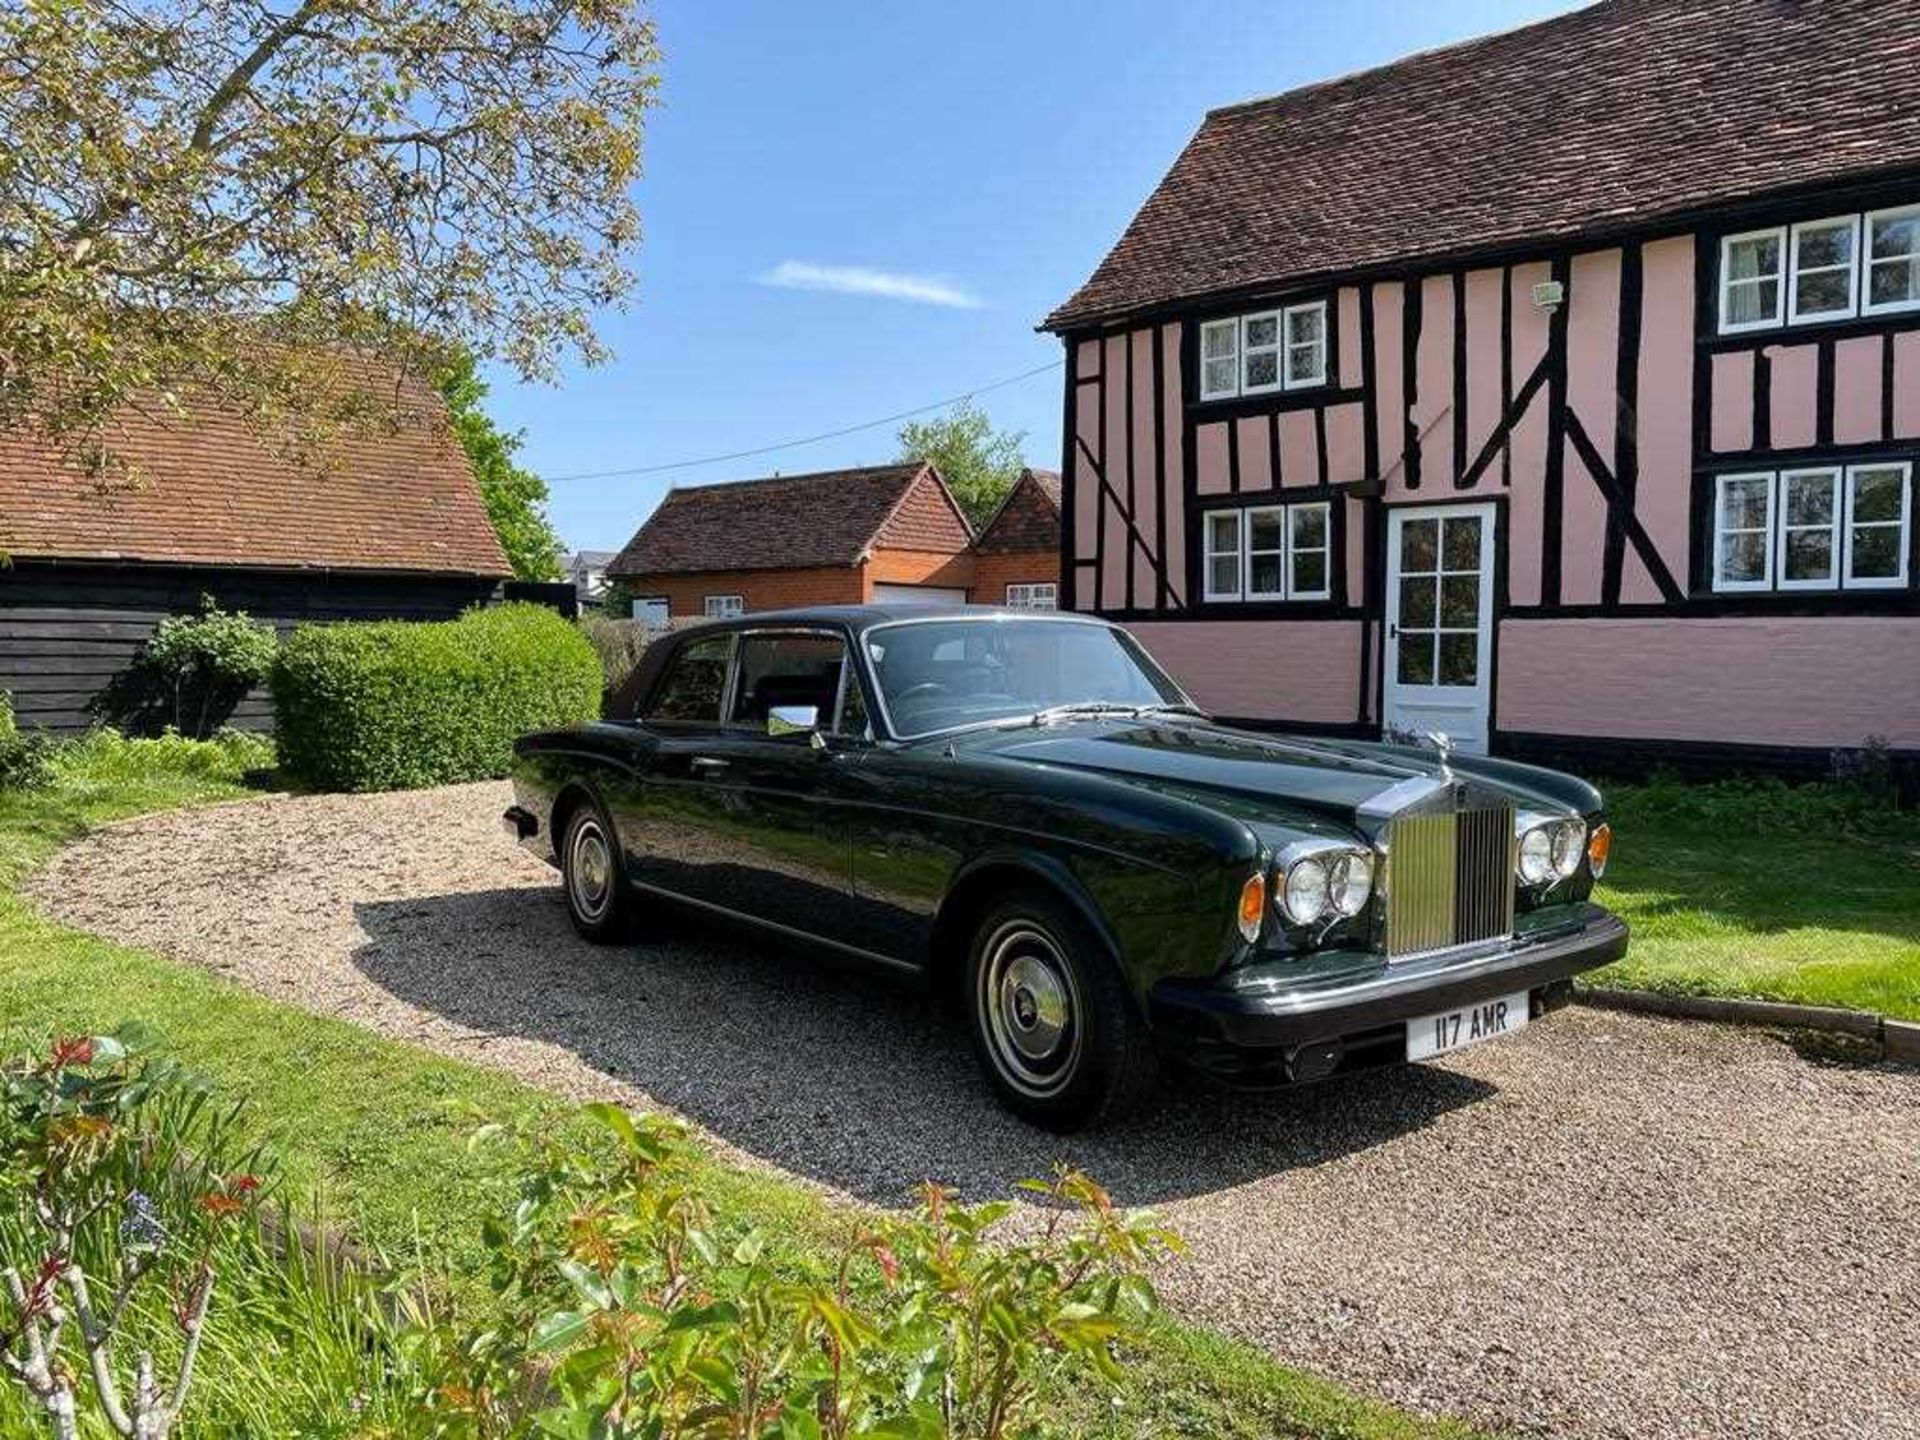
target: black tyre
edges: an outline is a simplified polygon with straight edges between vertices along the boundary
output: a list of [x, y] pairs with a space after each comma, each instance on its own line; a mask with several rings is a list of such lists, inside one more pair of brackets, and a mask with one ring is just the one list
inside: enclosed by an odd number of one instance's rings
[[575, 930], [583, 937], [595, 943], [610, 943], [627, 937], [633, 926], [635, 898], [626, 882], [617, 834], [599, 803], [589, 799], [571, 811], [560, 841], [561, 872], [568, 913]]
[[1030, 1122], [1061, 1133], [1125, 1115], [1143, 1104], [1152, 1093], [1157, 1067], [1148, 1031], [1105, 946], [1066, 904], [1035, 894], [1011, 899], [994, 907], [978, 927], [969, 951], [965, 989], [969, 1019], [981, 1063], [1008, 1106]]

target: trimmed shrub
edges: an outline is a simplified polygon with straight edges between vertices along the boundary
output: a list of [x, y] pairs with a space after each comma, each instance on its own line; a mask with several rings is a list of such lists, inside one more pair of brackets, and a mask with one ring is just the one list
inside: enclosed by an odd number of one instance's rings
[[544, 606], [511, 604], [474, 610], [454, 621], [347, 623], [300, 627], [283, 645], [272, 675], [280, 761], [285, 770], [313, 786], [339, 790], [398, 789], [498, 777], [509, 772], [513, 741], [524, 732], [590, 721], [599, 714], [602, 674], [599, 659], [577, 627]]

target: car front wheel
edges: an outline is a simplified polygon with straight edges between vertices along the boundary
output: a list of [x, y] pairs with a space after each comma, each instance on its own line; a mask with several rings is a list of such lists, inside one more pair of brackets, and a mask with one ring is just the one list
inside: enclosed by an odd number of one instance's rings
[[1037, 896], [1002, 903], [983, 919], [970, 948], [967, 978], [968, 1006], [975, 1044], [983, 1065], [1010, 1109], [1032, 1122], [1063, 1133], [1116, 1117], [1138, 1107], [1152, 1092], [1156, 1066], [1147, 1029], [1104, 948], [1081, 919], [1050, 898]]
[[569, 818], [561, 842], [561, 870], [569, 917], [577, 933], [595, 943], [608, 943], [623, 938], [632, 928], [634, 896], [625, 882], [618, 841], [613, 827], [597, 802], [589, 801], [580, 805]]

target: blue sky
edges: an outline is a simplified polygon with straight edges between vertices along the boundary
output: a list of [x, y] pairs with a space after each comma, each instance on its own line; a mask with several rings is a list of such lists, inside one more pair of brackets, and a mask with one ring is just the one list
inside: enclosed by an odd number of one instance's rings
[[[565, 476], [680, 461], [838, 429], [940, 399], [1058, 360], [1059, 344], [1032, 327], [1090, 273], [1211, 106], [1281, 90], [1574, 7], [1568, 0], [1213, 1], [1191, 8], [1133, 0], [1062, 4], [984, 0], [969, 4], [803, 5], [784, 0], [657, 0], [663, 51], [663, 106], [652, 115], [638, 197], [645, 227], [631, 307], [600, 318], [616, 359], [594, 370], [571, 366], [558, 387], [524, 385], [497, 373], [490, 408], [507, 428], [526, 430], [525, 462], [553, 480], [552, 516], [570, 547], [618, 548], [669, 487], [883, 460], [894, 454], [894, 425], [750, 460], [631, 477], [571, 480]], [[1052, 371], [978, 397], [999, 427], [1025, 430], [1032, 464], [1059, 464], [1060, 379]]]

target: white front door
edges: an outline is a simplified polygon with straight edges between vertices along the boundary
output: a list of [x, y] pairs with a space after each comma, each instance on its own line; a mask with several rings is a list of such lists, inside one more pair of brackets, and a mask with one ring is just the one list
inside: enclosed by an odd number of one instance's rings
[[1483, 753], [1487, 749], [1492, 666], [1495, 505], [1485, 503], [1404, 507], [1388, 512], [1384, 721], [1390, 729], [1445, 732], [1459, 750]]

